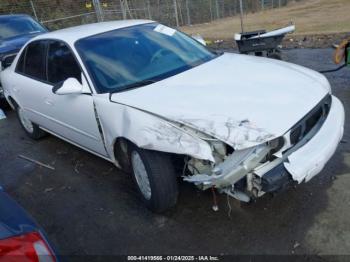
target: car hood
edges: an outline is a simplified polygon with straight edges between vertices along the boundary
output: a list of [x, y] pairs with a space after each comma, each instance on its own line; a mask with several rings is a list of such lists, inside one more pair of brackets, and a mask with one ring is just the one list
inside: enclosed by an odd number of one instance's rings
[[28, 41], [34, 37], [42, 33], [35, 33], [33, 34], [28, 34], [14, 37], [2, 40], [0, 40], [0, 57], [5, 54], [15, 53], [19, 51], [22, 46]]
[[144, 87], [119, 93], [111, 94], [111, 101], [124, 104], [147, 112], [177, 123], [185, 125], [212, 136], [232, 146], [236, 149], [241, 149], [257, 145], [283, 135], [319, 103], [330, 91], [330, 84], [323, 75], [306, 68], [285, 62], [264, 58], [226, 53], [219, 57], [185, 72]]

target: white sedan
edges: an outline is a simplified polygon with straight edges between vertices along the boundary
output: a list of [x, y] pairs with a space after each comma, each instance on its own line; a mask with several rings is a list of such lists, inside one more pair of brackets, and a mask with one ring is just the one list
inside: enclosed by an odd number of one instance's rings
[[190, 37], [176, 30], [152, 21], [130, 20], [85, 25], [61, 30], [38, 36], [24, 46], [11, 66], [0, 75], [7, 100], [17, 112], [21, 125], [30, 137], [38, 139], [48, 132], [105, 159], [130, 172], [147, 207], [156, 212], [165, 211], [176, 204], [178, 195], [177, 176], [204, 190], [212, 188], [242, 201], [247, 202], [264, 194], [281, 190], [293, 183], [306, 182], [319, 173], [334, 153], [343, 135], [344, 110], [340, 101], [331, 94], [330, 84], [324, 76], [307, 68], [275, 60], [228, 53], [215, 53]]

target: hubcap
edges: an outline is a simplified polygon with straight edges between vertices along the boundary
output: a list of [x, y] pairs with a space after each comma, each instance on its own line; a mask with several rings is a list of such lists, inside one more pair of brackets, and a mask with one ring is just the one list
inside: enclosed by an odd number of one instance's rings
[[134, 151], [133, 151], [131, 155], [131, 160], [134, 173], [136, 180], [136, 181], [141, 192], [146, 199], [149, 200], [151, 199], [151, 190], [150, 183], [146, 169], [142, 160], [138, 152]]
[[18, 111], [20, 121], [23, 126], [27, 132], [32, 133], [33, 133], [34, 128], [32, 123], [26, 116], [24, 111], [22, 110], [24, 109], [19, 108]]

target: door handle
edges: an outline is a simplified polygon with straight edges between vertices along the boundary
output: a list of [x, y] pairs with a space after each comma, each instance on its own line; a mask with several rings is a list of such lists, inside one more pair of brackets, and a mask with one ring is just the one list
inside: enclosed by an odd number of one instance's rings
[[45, 100], [45, 104], [50, 105], [48, 106], [52, 106], [55, 104], [50, 100]]
[[13, 89], [13, 91], [17, 93], [19, 90], [15, 87], [11, 88]]

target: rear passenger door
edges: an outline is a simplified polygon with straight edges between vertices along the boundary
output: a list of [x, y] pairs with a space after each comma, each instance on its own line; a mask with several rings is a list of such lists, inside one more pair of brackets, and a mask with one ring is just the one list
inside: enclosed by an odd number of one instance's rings
[[16, 80], [12, 85], [12, 89], [15, 99], [25, 112], [31, 121], [41, 126], [46, 126], [48, 116], [45, 103], [45, 99], [51, 91], [52, 87], [47, 81], [46, 76], [46, 62], [47, 40], [38, 40], [40, 41], [35, 41], [29, 44], [22, 52], [16, 67]]
[[48, 129], [54, 132], [58, 135], [74, 143], [101, 155], [106, 156], [107, 155], [98, 125], [95, 112], [92, 94], [83, 74], [80, 66], [73, 53], [66, 43], [54, 40], [50, 40], [48, 44], [47, 59], [47, 81], [52, 87], [63, 82], [69, 78], [75, 78], [82, 84], [83, 88], [86, 92], [81, 94], [74, 94], [58, 95], [50, 92], [46, 99], [47, 110], [49, 115], [50, 121]]

